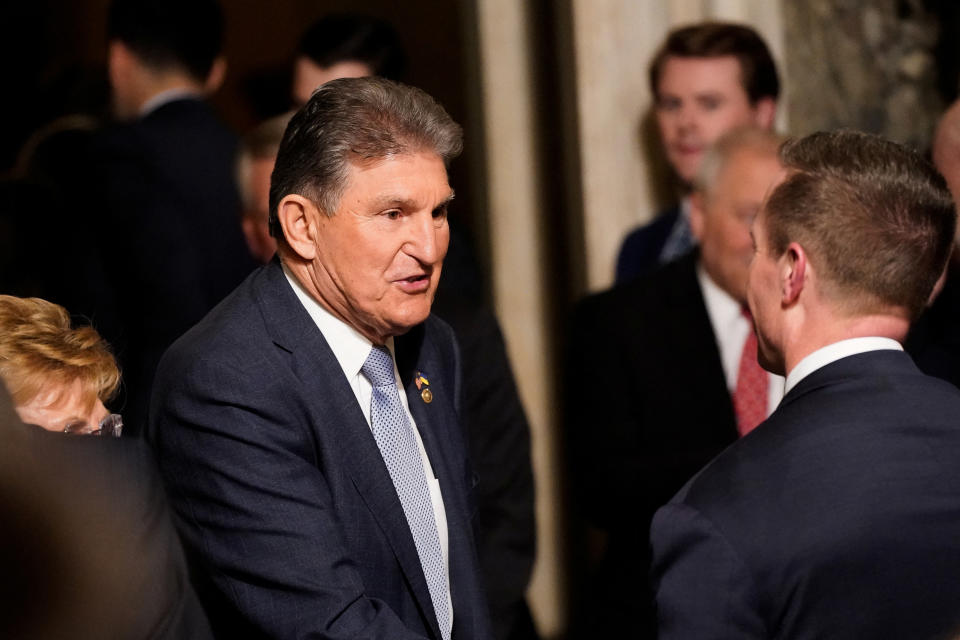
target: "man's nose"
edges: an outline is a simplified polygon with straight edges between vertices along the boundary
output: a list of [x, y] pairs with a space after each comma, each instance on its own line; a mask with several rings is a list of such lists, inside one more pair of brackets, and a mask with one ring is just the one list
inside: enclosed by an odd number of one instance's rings
[[409, 235], [405, 244], [405, 252], [412, 256], [422, 264], [433, 265], [442, 260], [446, 253], [448, 241], [447, 226], [446, 220], [433, 218], [432, 212], [426, 212], [412, 217], [408, 229]]

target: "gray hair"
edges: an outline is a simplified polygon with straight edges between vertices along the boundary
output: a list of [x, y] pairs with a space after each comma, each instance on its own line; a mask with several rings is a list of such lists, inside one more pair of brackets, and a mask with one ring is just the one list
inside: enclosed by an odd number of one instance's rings
[[282, 238], [277, 209], [280, 201], [289, 194], [297, 194], [310, 199], [327, 215], [334, 215], [345, 188], [351, 163], [362, 163], [424, 151], [435, 152], [447, 164], [460, 153], [462, 146], [462, 129], [436, 101], [422, 90], [378, 77], [334, 79], [317, 89], [307, 103], [290, 121], [280, 146], [270, 188], [270, 232], [277, 239]]
[[710, 148], [704, 156], [693, 182], [695, 190], [709, 198], [715, 185], [719, 175], [733, 156], [742, 150], [750, 150], [760, 153], [766, 153], [772, 157], [777, 157], [779, 149], [787, 138], [768, 130], [755, 127], [741, 127], [730, 131], [719, 138]]

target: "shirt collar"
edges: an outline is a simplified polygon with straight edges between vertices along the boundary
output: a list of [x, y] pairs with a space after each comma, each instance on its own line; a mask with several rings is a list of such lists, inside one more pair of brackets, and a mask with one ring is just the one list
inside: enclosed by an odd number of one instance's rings
[[199, 99], [200, 95], [196, 90], [183, 87], [178, 87], [159, 92], [148, 100], [140, 107], [139, 116], [142, 118], [168, 103], [182, 99]]
[[787, 374], [784, 391], [785, 395], [800, 381], [815, 371], [835, 361], [849, 356], [876, 350], [896, 350], [903, 351], [901, 344], [890, 338], [875, 336], [846, 339], [823, 347], [807, 355]]
[[[362, 367], [370, 353], [373, 343], [353, 327], [335, 316], [312, 297], [292, 274], [284, 264], [283, 271], [298, 298], [312, 318], [330, 347], [347, 378], [352, 379], [359, 375]], [[385, 345], [395, 359], [393, 338], [389, 337]]]

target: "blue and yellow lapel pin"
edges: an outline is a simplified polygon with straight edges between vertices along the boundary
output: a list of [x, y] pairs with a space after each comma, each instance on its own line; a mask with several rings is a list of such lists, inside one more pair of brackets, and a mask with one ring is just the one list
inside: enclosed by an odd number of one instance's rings
[[416, 386], [421, 392], [421, 397], [424, 402], [428, 404], [432, 402], [433, 398], [433, 393], [429, 387], [430, 383], [420, 371], [417, 371], [415, 381]]

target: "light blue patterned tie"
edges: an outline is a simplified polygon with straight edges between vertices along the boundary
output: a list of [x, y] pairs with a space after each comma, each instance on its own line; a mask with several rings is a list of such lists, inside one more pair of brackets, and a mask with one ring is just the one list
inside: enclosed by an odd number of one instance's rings
[[443, 639], [450, 640], [450, 612], [448, 608], [448, 587], [435, 516], [423, 464], [411, 425], [398, 394], [391, 354], [384, 346], [374, 346], [362, 367], [361, 371], [372, 384], [371, 411], [372, 431], [401, 503], [414, 540]]

